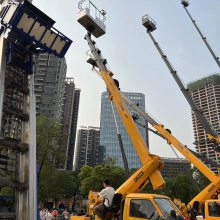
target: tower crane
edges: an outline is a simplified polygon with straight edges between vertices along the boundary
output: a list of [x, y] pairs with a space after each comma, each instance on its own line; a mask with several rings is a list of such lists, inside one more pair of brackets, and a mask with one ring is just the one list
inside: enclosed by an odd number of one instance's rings
[[202, 110], [198, 108], [190, 94], [189, 91], [180, 78], [177, 73], [177, 72], [172, 65], [168, 59], [166, 54], [163, 51], [151, 33], [157, 29], [156, 22], [151, 18], [147, 15], [146, 15], [142, 17], [142, 23], [146, 28], [147, 33], [150, 37], [158, 51], [169, 70], [174, 79], [179, 87], [182, 93], [186, 99], [190, 106], [196, 117], [202, 125], [204, 129], [206, 132], [208, 139], [212, 140], [213, 141], [215, 145], [214, 144], [213, 150], [217, 152], [219, 156], [220, 154], [220, 146], [219, 148], [220, 141], [220, 137], [218, 133], [216, 132], [207, 119]]

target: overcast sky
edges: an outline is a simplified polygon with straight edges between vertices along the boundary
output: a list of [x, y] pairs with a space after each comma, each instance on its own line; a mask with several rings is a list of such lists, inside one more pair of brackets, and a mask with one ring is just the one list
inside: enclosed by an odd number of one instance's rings
[[[115, 76], [119, 80], [122, 91], [144, 93], [146, 97], [146, 110], [156, 119], [170, 129], [175, 136], [183, 143], [193, 149], [193, 134], [190, 108], [184, 98], [158, 53], [152, 42], [141, 23], [142, 16], [146, 14], [150, 15], [157, 23], [158, 28], [153, 34], [184, 82], [188, 83], [192, 81], [214, 73], [219, 72], [219, 68], [209, 53], [188, 17], [179, 0], [96, 0], [92, 1], [98, 8], [106, 10], [107, 14], [107, 34], [100, 38], [95, 39], [104, 56], [108, 61], [109, 65]], [[68, 76], [74, 77], [76, 86], [81, 89], [81, 93], [78, 126], [100, 126], [101, 93], [105, 90], [105, 85], [99, 77], [91, 71], [91, 67], [85, 62], [86, 56], [86, 52], [89, 48], [84, 38], [86, 31], [77, 21], [78, 5], [78, 1], [68, 0], [54, 0], [50, 1], [40, 0], [34, 0], [32, 3], [38, 7], [56, 21], [55, 27], [74, 41], [66, 56], [68, 68]], [[220, 6], [220, 0], [191, 0], [191, 4], [188, 8], [190, 12], [215, 51], [217, 55], [220, 55], [220, 45], [218, 41], [220, 38], [220, 31], [219, 26], [220, 16], [219, 12]], [[150, 134], [150, 151], [161, 156], [176, 157], [166, 142], [153, 134]]]

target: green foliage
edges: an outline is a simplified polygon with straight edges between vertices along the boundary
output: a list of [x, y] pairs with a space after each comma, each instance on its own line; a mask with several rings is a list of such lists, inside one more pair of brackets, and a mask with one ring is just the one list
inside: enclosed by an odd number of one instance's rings
[[0, 190], [0, 195], [14, 196], [15, 192], [13, 188], [9, 187], [2, 187]]
[[78, 174], [77, 172], [73, 172], [62, 170], [56, 169], [61, 165], [59, 164], [64, 164], [65, 159], [65, 155], [62, 149], [60, 144], [61, 140], [61, 125], [57, 122], [42, 116], [37, 117], [37, 160], [40, 167], [39, 177], [39, 201], [46, 201], [49, 199], [53, 199], [57, 200], [64, 197], [69, 198], [74, 196], [79, 189], [79, 185]]
[[103, 187], [103, 180], [108, 179], [110, 180], [112, 186], [116, 189], [126, 180], [125, 170], [120, 167], [114, 166], [112, 166], [108, 164], [102, 164], [104, 165], [99, 165], [95, 167], [91, 167], [87, 166], [82, 167], [79, 175], [80, 181], [80, 190], [83, 195], [88, 195], [88, 194], [90, 190], [99, 191], [104, 188]]
[[181, 200], [182, 202], [187, 203], [194, 197], [199, 193], [199, 191], [198, 187], [193, 179], [191, 170], [190, 172], [189, 172], [185, 174], [181, 174], [171, 178], [165, 178], [166, 186], [162, 189], [158, 191], [154, 191], [151, 186], [148, 186], [144, 191], [148, 193], [155, 193], [165, 195], [171, 198], [172, 199], [177, 198]]
[[41, 180], [39, 184], [39, 197], [40, 201], [47, 201], [48, 199], [52, 199], [57, 200], [61, 198], [70, 198], [74, 196], [79, 190], [79, 184], [78, 173], [76, 172], [61, 170], [56, 170], [53, 166], [49, 165], [43, 167]]
[[210, 180], [203, 175], [199, 170], [194, 168], [194, 172], [195, 180], [196, 181], [200, 188], [201, 189], [203, 189], [210, 184]]
[[43, 116], [39, 116], [38, 118], [37, 116], [37, 160], [40, 165], [40, 173], [45, 163], [46, 164], [54, 164], [54, 166], [58, 166], [63, 163], [65, 159], [65, 155], [63, 150], [62, 150], [60, 145], [61, 139], [61, 125], [57, 122], [51, 119], [47, 118]]

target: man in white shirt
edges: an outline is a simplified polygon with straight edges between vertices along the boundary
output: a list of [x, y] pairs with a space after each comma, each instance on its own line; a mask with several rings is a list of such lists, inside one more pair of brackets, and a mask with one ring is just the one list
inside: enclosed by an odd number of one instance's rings
[[104, 189], [100, 192], [98, 194], [100, 198], [101, 201], [104, 201], [104, 206], [103, 203], [102, 203], [96, 206], [94, 209], [96, 215], [103, 220], [105, 219], [106, 210], [106, 206], [107, 207], [111, 206], [112, 200], [114, 196], [115, 192], [114, 188], [110, 186], [110, 181], [108, 180], [104, 180], [103, 183]]
[[46, 220], [46, 209], [44, 207], [40, 212], [40, 220]]
[[53, 216], [50, 209], [46, 212], [46, 220], [54, 220]]

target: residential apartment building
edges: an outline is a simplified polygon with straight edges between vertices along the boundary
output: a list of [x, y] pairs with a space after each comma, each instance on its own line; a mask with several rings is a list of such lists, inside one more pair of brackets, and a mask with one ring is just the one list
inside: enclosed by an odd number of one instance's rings
[[80, 89], [76, 89], [73, 78], [68, 77], [66, 78], [67, 67], [65, 58], [59, 58], [51, 54], [43, 53], [35, 57], [34, 73], [35, 75], [35, 84], [34, 86], [36, 98], [36, 111], [37, 115], [42, 115], [49, 118], [59, 121], [61, 124], [62, 132], [62, 137], [61, 144], [66, 155], [65, 163], [61, 165], [61, 168], [64, 168], [68, 170], [73, 170], [73, 164], [74, 150], [76, 134], [78, 115], [79, 104], [80, 96]]
[[[207, 119], [218, 134], [220, 134], [220, 74], [214, 74], [209, 76], [193, 82], [188, 85], [188, 88], [194, 101], [199, 109], [202, 110]], [[213, 144], [207, 139], [207, 135], [204, 129], [196, 117], [194, 113], [192, 113], [192, 117], [194, 134], [196, 146], [196, 152], [207, 155], [207, 157], [212, 159], [216, 161], [216, 162], [220, 162], [220, 158], [214, 150], [213, 148]]]
[[103, 146], [100, 146], [100, 129], [97, 127], [93, 127], [89, 126], [91, 127], [82, 127], [78, 130], [77, 143], [76, 147], [75, 156], [74, 169], [77, 170], [86, 165], [91, 166], [95, 166], [102, 163], [103, 161], [105, 151]]
[[77, 125], [78, 114], [79, 104], [80, 94], [80, 90], [75, 88], [74, 78], [66, 78], [65, 83], [64, 96], [63, 105], [63, 109], [61, 122], [62, 126], [62, 145], [64, 149], [66, 154], [65, 169], [68, 170], [72, 170], [73, 168], [73, 164], [74, 150], [76, 133]]
[[76, 88], [74, 92], [74, 99], [72, 111], [72, 116], [71, 121], [70, 132], [68, 148], [67, 149], [66, 170], [73, 170], [73, 163], [75, 147], [76, 137], [77, 129], [78, 115], [79, 111], [80, 95], [81, 90]]
[[63, 99], [65, 86], [65, 82], [67, 67], [65, 58], [59, 58], [51, 54], [43, 53], [35, 57], [34, 73], [35, 75], [35, 84], [34, 86], [36, 98], [36, 111], [37, 115], [41, 115], [58, 120], [60, 120], [62, 115], [63, 107]]

